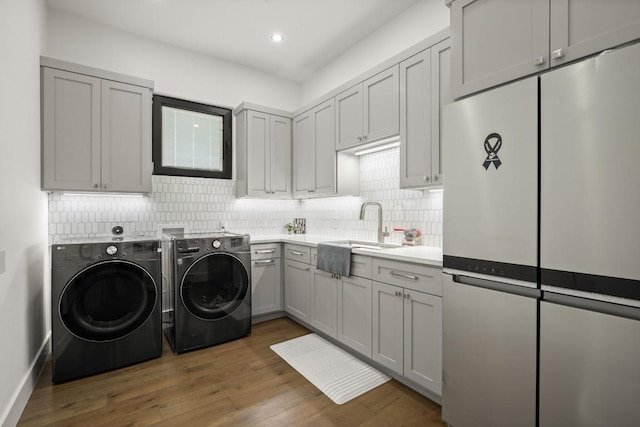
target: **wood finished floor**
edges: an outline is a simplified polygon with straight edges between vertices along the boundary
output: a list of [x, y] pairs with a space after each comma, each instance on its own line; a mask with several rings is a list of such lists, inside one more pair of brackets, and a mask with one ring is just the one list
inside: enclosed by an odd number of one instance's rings
[[286, 318], [282, 318], [254, 325], [251, 336], [228, 343], [175, 356], [166, 343], [162, 357], [125, 368], [53, 386], [49, 360], [19, 421], [19, 426], [276, 426], [446, 426], [440, 415], [440, 406], [394, 380], [342, 405], [336, 405], [272, 351], [270, 345], [309, 333], [307, 329]]

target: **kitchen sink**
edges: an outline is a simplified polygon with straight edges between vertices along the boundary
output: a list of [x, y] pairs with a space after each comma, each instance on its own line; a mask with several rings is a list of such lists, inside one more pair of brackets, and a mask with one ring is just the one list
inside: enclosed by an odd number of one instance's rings
[[393, 244], [364, 241], [348, 240], [342, 241], [331, 241], [326, 243], [346, 245], [350, 246], [353, 249], [358, 249], [377, 250], [397, 248], [401, 247], [401, 245]]

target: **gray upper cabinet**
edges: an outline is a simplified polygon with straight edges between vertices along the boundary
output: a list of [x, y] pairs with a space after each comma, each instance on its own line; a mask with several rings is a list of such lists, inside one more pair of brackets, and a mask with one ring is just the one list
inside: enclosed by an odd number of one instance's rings
[[513, 80], [629, 42], [640, 37], [640, 2], [625, 0], [599, 1], [569, 0], [522, 0], [506, 2], [502, 0], [456, 0], [451, 3], [452, 54], [452, 88], [454, 97], [459, 98]]
[[400, 188], [417, 188], [443, 184], [441, 164], [441, 128], [442, 106], [451, 101], [450, 84], [450, 40], [446, 39], [400, 63]]
[[492, 0], [455, 0], [451, 5], [452, 59], [452, 89], [454, 97], [458, 98], [520, 77], [535, 73], [545, 68], [548, 62], [549, 50], [549, 0], [520, 0], [514, 1]]
[[550, 30], [551, 66], [575, 60], [624, 43], [640, 38], [640, 2], [636, 0], [632, 1], [625, 0], [592, 1], [576, 0], [553, 0], [550, 4]]
[[398, 66], [396, 65], [375, 75], [335, 96], [336, 126], [335, 149], [341, 150], [395, 136], [399, 133], [399, 93]]
[[327, 194], [334, 194], [336, 190], [336, 155], [334, 145], [335, 131], [334, 120], [334, 106], [333, 99], [331, 99], [294, 118], [293, 125], [294, 143], [293, 147], [294, 159], [294, 197], [304, 198]]
[[305, 198], [336, 195], [357, 195], [359, 191], [359, 166], [357, 158], [353, 154], [343, 153], [337, 153], [335, 149], [335, 126], [334, 99], [332, 98], [293, 118], [293, 197], [298, 198]]
[[236, 150], [237, 156], [236, 193], [238, 197], [275, 198], [282, 199], [291, 198], [291, 118], [250, 109], [241, 108], [236, 114]]
[[150, 192], [152, 168], [151, 149], [151, 94], [152, 82], [42, 57], [42, 190], [137, 192]]

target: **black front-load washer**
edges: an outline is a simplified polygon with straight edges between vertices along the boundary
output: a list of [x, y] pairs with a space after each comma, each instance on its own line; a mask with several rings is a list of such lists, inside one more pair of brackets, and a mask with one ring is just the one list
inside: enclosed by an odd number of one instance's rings
[[56, 244], [51, 246], [51, 261], [52, 377], [52, 382], [58, 383], [129, 365], [160, 356], [162, 351], [161, 312], [161, 255], [159, 251], [159, 241], [146, 239], [126, 241], [103, 241]]
[[163, 240], [163, 261], [165, 268], [166, 282], [165, 298], [163, 310], [163, 329], [171, 348], [176, 354], [229, 341], [246, 336], [251, 332], [250, 240], [248, 235], [235, 234], [222, 232], [192, 234], [177, 236], [167, 236]]

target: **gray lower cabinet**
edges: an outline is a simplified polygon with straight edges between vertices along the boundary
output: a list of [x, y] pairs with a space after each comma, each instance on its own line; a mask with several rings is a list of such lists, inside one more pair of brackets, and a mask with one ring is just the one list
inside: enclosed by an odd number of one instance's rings
[[[321, 331], [364, 355], [371, 357], [371, 281], [370, 277], [371, 267], [371, 258], [354, 256], [352, 264], [362, 263], [369, 266], [368, 278], [353, 276], [345, 277], [323, 271], [312, 267], [312, 287], [311, 304], [312, 308], [311, 325]], [[357, 272], [356, 267], [352, 271]]]
[[323, 332], [335, 339], [337, 334], [338, 312], [338, 295], [339, 281], [334, 274], [323, 271], [312, 267], [311, 276], [312, 274], [311, 297], [312, 305], [310, 325]]
[[451, 102], [450, 85], [450, 42], [448, 38], [400, 63], [400, 188], [418, 188], [444, 184], [441, 163], [441, 138], [442, 106]]
[[137, 192], [150, 192], [152, 169], [151, 144], [151, 94], [153, 82], [42, 57], [42, 190]]
[[337, 339], [342, 343], [364, 355], [371, 358], [372, 354], [372, 282], [370, 278], [366, 278], [354, 276], [351, 276], [346, 278], [342, 278], [338, 284], [338, 316]]
[[442, 284], [441, 269], [395, 261], [373, 259], [373, 342], [372, 357], [375, 361], [420, 385], [437, 395], [442, 395]]
[[506, 2], [499, 0], [454, 0], [451, 4], [452, 58], [452, 89], [454, 98], [458, 98], [602, 51], [640, 38], [640, 2], [625, 0], [597, 1], [569, 0], [526, 0]]
[[252, 315], [254, 316], [282, 311], [282, 295], [281, 252], [279, 243], [270, 243], [268, 244], [257, 244], [251, 246], [251, 271], [252, 293]]
[[312, 282], [311, 267], [311, 248], [306, 246], [289, 244], [284, 244], [284, 288], [285, 292], [284, 301], [284, 306], [285, 312], [298, 319], [308, 324], [311, 322], [311, 288]]
[[291, 119], [288, 117], [250, 109], [243, 104], [236, 112], [236, 150], [237, 154], [236, 191], [236, 197], [272, 198], [284, 199], [291, 198], [291, 172], [292, 168], [291, 159]]

